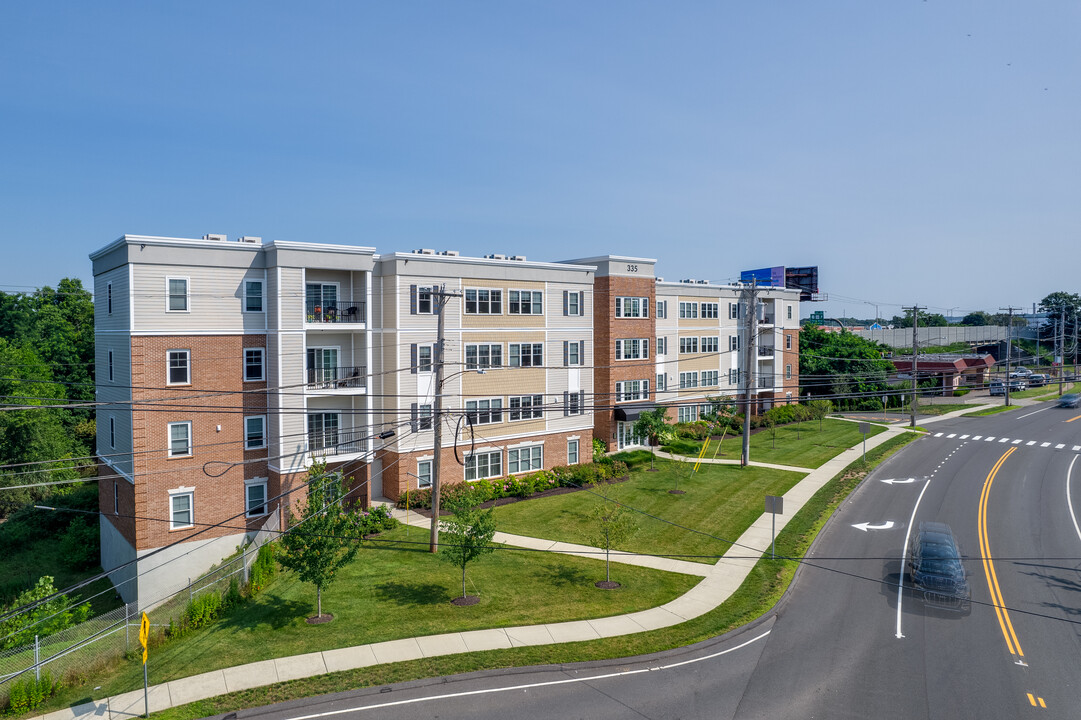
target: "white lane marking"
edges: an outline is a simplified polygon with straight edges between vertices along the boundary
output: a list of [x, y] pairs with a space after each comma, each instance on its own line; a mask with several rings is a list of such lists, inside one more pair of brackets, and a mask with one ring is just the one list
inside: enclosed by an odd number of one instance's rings
[[1077, 452], [1081, 451], [1081, 445], [1074, 445], [1072, 449], [1073, 452]]
[[939, 432], [934, 434], [934, 437], [942, 437], [944, 433], [943, 432]]
[[998, 442], [1000, 443], [1004, 443], [1008, 442], [1009, 439], [1004, 437], [1002, 438], [1000, 438]]
[[1050, 446], [1052, 444], [1049, 442], [1043, 442], [1040, 446], [1041, 448], [1045, 448]]
[[932, 478], [929, 477], [917, 499], [913, 509], [903, 542], [901, 558], [901, 564], [899, 572], [896, 629], [896, 638], [901, 639], [905, 637], [902, 631], [902, 599], [904, 587], [904, 580], [907, 551], [911, 531], [919, 505], [930, 483]]
[[1060, 443], [1055, 446], [1055, 449], [1062, 449], [1066, 446], [1064, 445], [1066, 444]]
[[1039, 410], [1014, 418], [1017, 419], [1023, 419], [1033, 415], [1037, 414], [1046, 410], [1050, 409], [1050, 407], [1046, 407]]
[[952, 433], [948, 435], [947, 434], [947, 438], [951, 439], [956, 437], [956, 433]]
[[1023, 440], [1019, 439], [1012, 441], [1012, 444], [1017, 445], [1023, 442]]
[[1036, 441], [1029, 441], [1025, 444], [1028, 446], [1032, 446], [1036, 444]]
[[992, 442], [995, 438], [994, 436], [989, 436], [985, 438], [984, 441], [988, 442]]
[[888, 484], [908, 484], [916, 482], [918, 480], [915, 478], [899, 479], [881, 479], [881, 482]]
[[1079, 456], [1075, 455], [1067, 471], [1066, 486], [1066, 492], [1069, 511], [1075, 529], [1080, 541], [1081, 539], [1081, 527], [1079, 527], [1077, 518], [1073, 507], [1070, 488], [1071, 477], [1073, 467]]
[[599, 675], [517, 685], [512, 686], [442, 694], [433, 696], [394, 701], [298, 716], [294, 716], [287, 720], [310, 720], [356, 712], [440, 700], [531, 689], [545, 687], [587, 682], [671, 669], [716, 658], [743, 648], [768, 636], [771, 631], [767, 630], [762, 634], [739, 645], [707, 656], [665, 665]]
[[960, 436], [960, 439], [964, 440], [965, 439], [969, 438], [969, 434], [965, 434]]
[[982, 437], [981, 435], [977, 435], [972, 438], [975, 441], [979, 441]]
[[853, 527], [865, 532], [869, 530], [880, 530], [891, 529], [894, 525], [894, 521], [884, 521], [883, 523], [875, 524], [865, 522], [852, 525]]

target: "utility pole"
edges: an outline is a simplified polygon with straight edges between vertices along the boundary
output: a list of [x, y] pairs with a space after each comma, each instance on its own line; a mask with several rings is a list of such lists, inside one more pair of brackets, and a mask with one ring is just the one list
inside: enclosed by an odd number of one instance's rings
[[433, 353], [435, 388], [432, 417], [434, 435], [433, 439], [432, 484], [432, 514], [430, 532], [430, 553], [438, 552], [438, 532], [440, 509], [440, 489], [442, 440], [441, 436], [442, 420], [441, 416], [443, 387], [445, 330], [444, 309], [448, 300], [452, 297], [461, 297], [460, 294], [446, 293], [444, 284], [438, 291], [433, 287], [431, 292], [433, 308], [437, 314], [437, 340]]
[[745, 311], [746, 315], [744, 325], [746, 332], [746, 340], [744, 349], [745, 367], [744, 385], [745, 411], [744, 426], [742, 442], [741, 465], [745, 467], [749, 464], [749, 444], [751, 425], [751, 392], [755, 382], [755, 374], [753, 370], [756, 364], [755, 349], [755, 340], [757, 329], [757, 290], [756, 279], [753, 279], [749, 287], [745, 286], [743, 292]]
[[1060, 349], [1065, 340], [1060, 341], [1060, 334], [1064, 332], [1065, 305], [1060, 305], [1059, 316], [1055, 320], [1055, 325], [1053, 357], [1053, 365], [1058, 365], [1059, 387], [1059, 395], [1063, 395], [1064, 369], [1065, 371], [1064, 355]]
[[[911, 380], [912, 388], [912, 397], [910, 407], [910, 427], [916, 428], [916, 417], [918, 382], [917, 378], [918, 368], [918, 313], [922, 308], [916, 304], [910, 308], [913, 314], [912, 358], [912, 376]], [[907, 311], [909, 308], [901, 308]]]
[[999, 308], [1000, 312], [1006, 311], [1008, 314], [1008, 326], [1006, 356], [1007, 360], [1006, 371], [1007, 375], [1004, 387], [1005, 395], [1005, 406], [1010, 406], [1010, 377], [1012, 361], [1012, 322], [1013, 312], [1021, 308], [1006, 307], [1008, 308]]

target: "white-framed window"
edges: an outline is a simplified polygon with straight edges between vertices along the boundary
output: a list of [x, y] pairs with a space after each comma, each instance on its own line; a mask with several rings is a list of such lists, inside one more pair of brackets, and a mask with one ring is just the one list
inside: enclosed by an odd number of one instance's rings
[[107, 285], [107, 314], [112, 315], [112, 284], [110, 281]]
[[667, 350], [667, 336], [658, 336], [656, 339], [656, 355], [666, 355], [668, 351]]
[[502, 366], [502, 344], [466, 344], [465, 349], [466, 369], [470, 370], [492, 368], [498, 368]]
[[432, 485], [432, 460], [423, 460], [417, 462], [417, 473], [418, 489], [430, 488]]
[[335, 412], [328, 412], [324, 413], [310, 413], [307, 418], [309, 451], [318, 451], [326, 449], [336, 449], [339, 444], [340, 414]]
[[111, 417], [109, 419], [109, 439], [110, 447], [115, 449], [115, 418]]
[[684, 423], [695, 422], [697, 419], [697, 413], [698, 409], [697, 406], [679, 406], [677, 409], [677, 421], [680, 423]]
[[564, 315], [569, 316], [584, 316], [584, 292], [578, 291], [564, 291], [563, 295], [564, 299]]
[[739, 372], [738, 368], [733, 368], [729, 370], [728, 379], [728, 384], [733, 385], [738, 384], [739, 380]]
[[564, 366], [579, 366], [584, 364], [584, 341], [564, 341]]
[[429, 286], [417, 287], [416, 313], [421, 314], [431, 314], [434, 312], [433, 297], [433, 288]]
[[649, 318], [648, 310], [650, 302], [648, 297], [615, 297], [615, 316], [618, 318]]
[[786, 364], [785, 375], [786, 379], [791, 379], [792, 377], [792, 365], [790, 364]]
[[542, 469], [543, 446], [538, 445], [522, 448], [516, 448], [508, 450], [508, 473], [522, 473], [536, 471]]
[[494, 289], [479, 288], [464, 290], [465, 301], [464, 305], [465, 314], [498, 315], [502, 315], [502, 290]]
[[738, 335], [730, 335], [729, 338], [729, 351], [738, 351], [742, 349], [742, 337]]
[[190, 375], [190, 350], [175, 349], [167, 351], [167, 385], [183, 385], [190, 384], [191, 380]]
[[575, 439], [568, 440], [567, 449], [567, 465], [579, 464], [579, 440]]
[[518, 290], [508, 290], [508, 314], [535, 315], [539, 315], [543, 314], [543, 293], [540, 291]]
[[701, 353], [717, 353], [719, 350], [719, 338], [716, 336], [703, 336], [701, 339]]
[[307, 321], [319, 323], [328, 321], [337, 317], [340, 294], [339, 283], [308, 282], [305, 286], [305, 306]]
[[187, 312], [189, 309], [189, 280], [185, 277], [166, 277], [167, 300], [166, 309], [167, 312]]
[[245, 449], [248, 450], [266, 448], [266, 416], [248, 416], [244, 418], [245, 434]]
[[192, 455], [191, 432], [192, 424], [189, 420], [184, 422], [174, 422], [168, 424], [169, 444], [169, 449], [168, 453], [169, 457], [182, 457]]
[[680, 347], [679, 354], [692, 354], [698, 352], [698, 337], [682, 337], [679, 339]]
[[694, 302], [679, 302], [679, 319], [696, 319], [698, 316], [698, 303]]
[[648, 339], [643, 339], [636, 338], [632, 339], [617, 339], [615, 342], [615, 360], [648, 359], [649, 355], [649, 343]]
[[702, 371], [700, 377], [700, 386], [705, 387], [719, 386], [719, 371], [713, 370], [715, 371]]
[[421, 373], [428, 373], [433, 372], [434, 345], [428, 344], [418, 344], [414, 343], [410, 345], [410, 370], [412, 374]]
[[705, 319], [717, 319], [719, 316], [719, 303], [713, 302], [701, 302], [701, 317]]
[[264, 380], [264, 348], [244, 348], [244, 381], [260, 381]]
[[792, 350], [792, 334], [785, 334], [785, 346], [786, 350]]
[[617, 422], [617, 448], [620, 450], [630, 447], [640, 446], [645, 444], [645, 440], [642, 436], [635, 434], [634, 429], [635, 422]]
[[539, 394], [534, 395], [512, 396], [508, 398], [508, 404], [509, 420], [512, 421], [532, 419], [543, 417], [543, 395]]
[[697, 370], [692, 372], [679, 372], [679, 386], [681, 389], [694, 388], [698, 387], [698, 374]]
[[640, 400], [648, 400], [649, 396], [649, 384], [648, 380], [630, 380], [628, 381], [618, 381], [615, 383], [616, 387], [616, 402], [622, 402]]
[[667, 300], [656, 300], [656, 308], [655, 317], [659, 319], [665, 319], [668, 317], [667, 310]]
[[543, 367], [543, 343], [509, 343], [509, 367]]
[[786, 307], [787, 319], [790, 320], [793, 318], [793, 309], [792, 305], [787, 305]]
[[182, 488], [169, 491], [170, 501], [170, 530], [190, 528], [194, 526], [193, 503], [194, 488]]
[[502, 455], [501, 451], [477, 453], [467, 456], [465, 463], [465, 480], [470, 481], [481, 479], [500, 477], [502, 473]]
[[421, 404], [413, 403], [411, 406], [411, 420], [414, 431], [427, 430], [431, 430], [433, 426], [433, 408], [432, 404]]
[[114, 379], [114, 358], [113, 351], [109, 349], [108, 354], [108, 379], [111, 383]]
[[564, 391], [563, 395], [564, 407], [564, 416], [579, 415], [584, 414], [584, 391], [580, 391], [574, 392]]
[[502, 398], [490, 398], [466, 401], [466, 414], [468, 422], [472, 425], [477, 425], [492, 424], [502, 422]]
[[663, 392], [667, 390], [667, 374], [661, 373], [656, 375], [655, 391], [659, 392]]
[[264, 308], [263, 291], [263, 280], [246, 280], [244, 284], [245, 286], [245, 297], [244, 312], [263, 312]]
[[267, 501], [267, 478], [254, 478], [245, 480], [245, 501], [246, 517], [256, 517], [268, 514]]
[[738, 302], [728, 302], [728, 319], [739, 319], [742, 317], [741, 304]]

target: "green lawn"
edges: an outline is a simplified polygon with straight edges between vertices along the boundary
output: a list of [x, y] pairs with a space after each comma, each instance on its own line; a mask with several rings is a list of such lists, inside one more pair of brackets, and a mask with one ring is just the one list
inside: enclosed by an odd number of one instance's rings
[[[939, 416], [957, 411], [970, 410], [979, 407], [986, 403], [958, 404], [947, 404], [929, 405], [921, 401], [917, 406], [917, 415]], [[906, 409], [907, 413], [911, 411]]]
[[[825, 419], [819, 429], [819, 421], [809, 421], [777, 427], [775, 441], [769, 428], [764, 428], [750, 437], [750, 459], [754, 461], [808, 468], [817, 468], [846, 449], [860, 443], [863, 437], [856, 422], [832, 419]], [[707, 458], [740, 459], [742, 449], [742, 437], [738, 435], [725, 437], [718, 454], [717, 441], [711, 439], [706, 454]], [[884, 428], [872, 424], [868, 437], [884, 432]]]
[[[742, 468], [735, 465], [701, 465], [697, 473], [691, 473], [694, 464], [656, 458], [657, 472], [649, 472], [648, 452], [638, 451], [630, 455], [635, 466], [628, 481], [608, 486], [609, 497], [643, 512], [635, 514], [638, 530], [619, 549], [636, 552], [682, 556], [687, 560], [711, 563], [728, 550], [729, 542], [737, 539], [762, 512], [764, 495], [781, 495], [803, 478], [803, 474], [755, 467]], [[604, 501], [599, 489], [537, 499], [496, 508], [499, 530], [515, 534], [586, 544], [595, 526], [588, 516], [590, 510]], [[672, 494], [667, 491], [675, 488], [677, 479], [679, 488], [686, 494]], [[684, 528], [691, 528], [701, 533], [689, 532]]]
[[[211, 670], [266, 659], [389, 640], [458, 631], [585, 619], [628, 613], [660, 605], [679, 596], [699, 582], [700, 578], [623, 565], [613, 566], [612, 578], [623, 585], [615, 590], [600, 590], [592, 583], [605, 578], [604, 561], [502, 548], [470, 565], [466, 573], [469, 593], [481, 596], [479, 605], [458, 608], [449, 602], [460, 593], [460, 570], [428, 553], [428, 535], [418, 528], [397, 528], [367, 545], [323, 595], [323, 610], [336, 616], [330, 624], [308, 625], [304, 618], [315, 614], [315, 588], [299, 582], [293, 574], [282, 574], [255, 599], [231, 611], [214, 625], [150, 650], [150, 682], [154, 684]], [[139, 661], [125, 661], [106, 676], [96, 673], [88, 685], [66, 688], [51, 706], [85, 698], [90, 687], [101, 684], [103, 693], [118, 693], [142, 687], [142, 669]]]

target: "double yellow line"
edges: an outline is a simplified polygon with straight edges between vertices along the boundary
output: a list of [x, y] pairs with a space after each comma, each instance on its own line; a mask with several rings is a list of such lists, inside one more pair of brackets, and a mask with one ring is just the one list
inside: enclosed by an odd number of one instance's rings
[[996, 475], [1008, 457], [1015, 451], [1017, 447], [1012, 447], [1000, 457], [986, 478], [980, 498], [978, 516], [978, 533], [982, 560], [993, 604], [1007, 647], [1012, 654], [1022, 659], [1024, 655], [1006, 609], [992, 561], [987, 530], [987, 507], [990, 489]]

